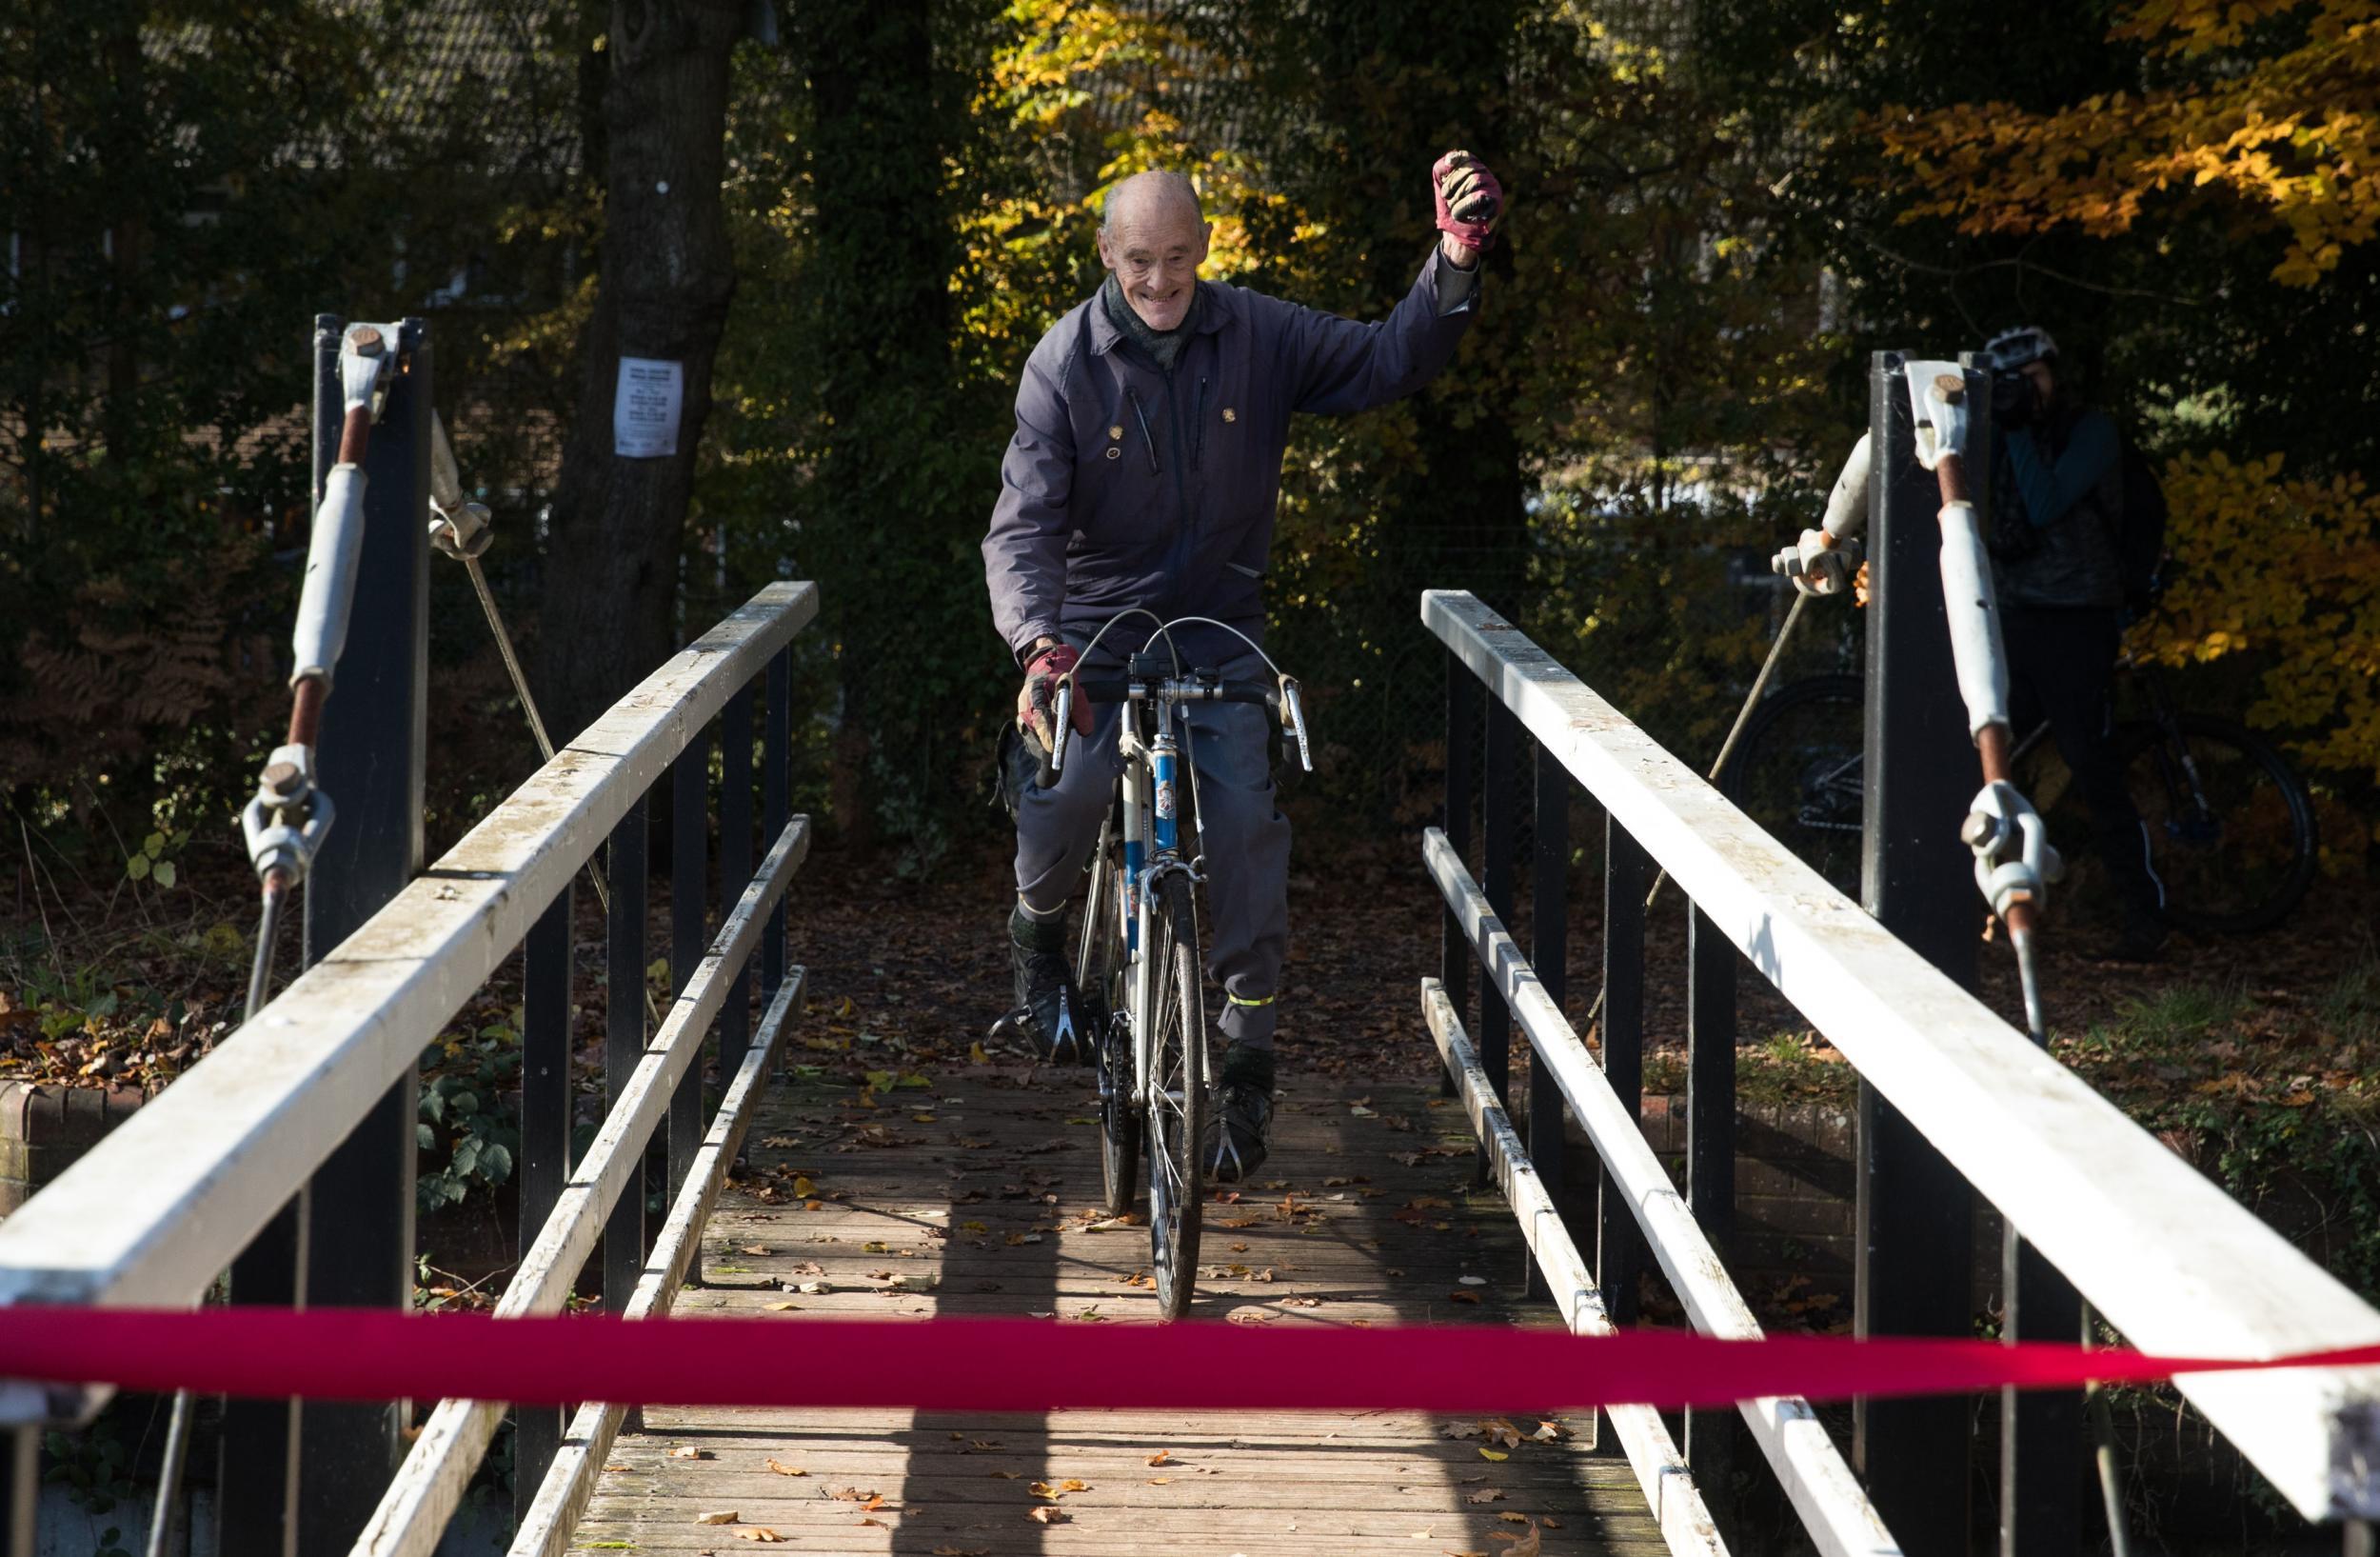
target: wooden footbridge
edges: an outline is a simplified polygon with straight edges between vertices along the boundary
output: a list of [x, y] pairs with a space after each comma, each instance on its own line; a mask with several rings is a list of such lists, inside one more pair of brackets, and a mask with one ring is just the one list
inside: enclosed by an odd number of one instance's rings
[[[521, 1252], [499, 1313], [556, 1313], [585, 1291], [626, 1315], [1049, 1316], [1050, 1369], [1081, 1327], [1147, 1322], [1146, 1230], [1100, 1218], [1093, 1095], [1082, 1074], [996, 1063], [946, 1068], [878, 1100], [787, 1064], [808, 985], [783, 916], [810, 834], [787, 809], [791, 643], [817, 609], [811, 585], [772, 585], [649, 677], [208, 1058], [0, 1228], [0, 1303], [168, 1307], [228, 1301], [303, 1306], [327, 1267], [308, 1240], [332, 1236], [410, 1268], [410, 1128], [371, 1175], [339, 1177], [394, 1095], [407, 1125], [420, 1052], [515, 950], [526, 952]], [[1912, 1182], [1879, 1168], [1924, 1146], [1957, 1197], [1971, 1185], [2124, 1338], [2163, 1354], [2271, 1356], [2380, 1341], [2380, 1317], [1755, 827], [1577, 679], [1466, 594], [1431, 593], [1422, 625], [1448, 651], [1452, 767], [1446, 826], [1417, 841], [1443, 897], [1445, 962], [1415, 972], [1411, 1043], [1437, 1046], [1448, 1088], [1352, 1087], [1288, 1072], [1267, 1181], [1208, 1204], [1198, 1318], [1290, 1332], [1422, 1322], [1604, 1330], [1633, 1322], [1639, 1272], [1656, 1272], [1699, 1331], [1757, 1333], [1727, 1260], [1734, 1217], [1734, 983], [1747, 965], [1832, 1039], [1869, 1083], [1863, 1323], [1915, 1331], [1908, 1292], [1941, 1277], [1906, 1260]], [[1848, 1437], [1795, 1398], [1666, 1417], [1644, 1407], [1550, 1418], [1517, 1377], [1502, 1415], [1064, 1412], [1038, 1416], [873, 1409], [524, 1409], [512, 1417], [513, 1557], [602, 1552], [1190, 1553], [1947, 1552], [1967, 1550], [1968, 1404], [1946, 1447], [1925, 1401], [1859, 1411]], [[358, 1407], [248, 1400], [228, 1409], [212, 1479], [211, 1549], [249, 1557], [437, 1552], [508, 1415], [505, 1402]], [[2181, 1379], [2189, 1400], [2309, 1520], [2380, 1513], [2380, 1381], [2365, 1370], [2304, 1369]], [[1658, 869], [1692, 902], [1688, 1182], [1674, 1185], [1636, 1127], [1644, 1021], [1643, 897]], [[572, 881], [600, 863], [611, 886], [604, 964], [616, 989], [665, 954], [674, 991], [654, 1027], [636, 1000], [609, 1000], [603, 1123], [589, 1146], [571, 1151]], [[2070, 1429], [2012, 1411], [2004, 1551], [2077, 1551], [2083, 1463]], [[39, 1430], [88, 1417], [104, 1392], [56, 1383], [0, 1390], [14, 1454], [0, 1458], [0, 1557], [32, 1557]], [[1608, 865], [1603, 968], [1574, 977], [1560, 956], [1571, 803], [1581, 791], [1600, 812]], [[669, 945], [646, 944], [646, 797], [664, 783], [673, 798]], [[1510, 935], [1521, 778], [1534, 783], [1536, 945]], [[1592, 1143], [1599, 1185], [1561, 1182], [1565, 1130]], [[1515, 1032], [1534, 1056], [1518, 1120], [1504, 1117]], [[1590, 1051], [1573, 1023], [1601, 987], [1600, 1045]], [[2066, 1544], [2023, 1533], [2063, 1504]], [[2044, 1444], [2076, 1456], [2058, 1476], [2037, 1468]], [[1947, 1515], [1928, 1500], [1945, 1473], [1959, 1492]]]

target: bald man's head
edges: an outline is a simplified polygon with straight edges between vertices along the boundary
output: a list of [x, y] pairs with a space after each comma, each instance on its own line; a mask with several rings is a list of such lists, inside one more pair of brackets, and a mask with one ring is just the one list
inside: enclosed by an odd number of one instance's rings
[[1130, 307], [1153, 330], [1171, 330], [1186, 319], [1195, 292], [1197, 270], [1207, 255], [1209, 231], [1193, 184], [1178, 171], [1151, 170], [1128, 176], [1108, 190], [1097, 244], [1103, 265], [1116, 274]]
[[1130, 175], [1112, 187], [1102, 209], [1102, 230], [1147, 220], [1186, 219], [1193, 227], [1205, 225], [1196, 188], [1186, 176], [1173, 170], [1152, 170]]

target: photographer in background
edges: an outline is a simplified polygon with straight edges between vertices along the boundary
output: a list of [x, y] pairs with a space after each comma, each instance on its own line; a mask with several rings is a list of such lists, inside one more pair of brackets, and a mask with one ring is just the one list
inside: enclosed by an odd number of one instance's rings
[[2120, 438], [2108, 415], [2085, 403], [2058, 374], [2056, 342], [2042, 329], [2025, 326], [1994, 335], [1986, 349], [1994, 375], [1992, 550], [2016, 729], [2045, 718], [2092, 815], [2094, 845], [2123, 908], [2122, 930], [2107, 953], [2116, 961], [2150, 961], [2164, 944], [2163, 890], [2152, 870], [2144, 827], [2128, 791], [2112, 719], [2112, 680], [2128, 602], [2120, 540], [2123, 496]]

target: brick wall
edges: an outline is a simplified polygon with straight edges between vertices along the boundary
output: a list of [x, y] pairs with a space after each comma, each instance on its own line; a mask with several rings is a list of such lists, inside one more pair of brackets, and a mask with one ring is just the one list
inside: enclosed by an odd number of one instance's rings
[[137, 1088], [105, 1089], [0, 1082], [0, 1216], [11, 1212], [141, 1106], [145, 1095]]

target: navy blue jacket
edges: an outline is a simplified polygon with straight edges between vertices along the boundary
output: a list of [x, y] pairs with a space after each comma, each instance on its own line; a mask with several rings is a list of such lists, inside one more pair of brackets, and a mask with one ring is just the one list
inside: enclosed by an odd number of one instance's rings
[[[996, 627], [1019, 658], [1040, 636], [1092, 629], [1126, 608], [1215, 617], [1262, 641], [1262, 589], [1291, 416], [1300, 411], [1345, 415], [1378, 406], [1420, 389], [1449, 362], [1476, 309], [1477, 289], [1448, 310], [1439, 302], [1440, 261], [1435, 252], [1387, 320], [1365, 324], [1222, 284], [1201, 282], [1193, 332], [1169, 372], [1116, 328], [1097, 295], [1070, 310], [1041, 339], [1027, 363], [1016, 404], [1017, 425], [982, 551]], [[1228, 640], [1205, 633], [1177, 636], [1182, 648], [1211, 661]]]
[[1997, 488], [1993, 500], [2023, 513], [2033, 541], [2014, 554], [1995, 557], [1997, 598], [2004, 606], [2116, 609], [2124, 604], [2122, 573], [2112, 529], [2121, 509], [2119, 441], [2112, 422], [2096, 408], [2013, 429], [1995, 429]]

